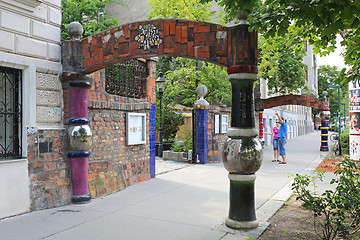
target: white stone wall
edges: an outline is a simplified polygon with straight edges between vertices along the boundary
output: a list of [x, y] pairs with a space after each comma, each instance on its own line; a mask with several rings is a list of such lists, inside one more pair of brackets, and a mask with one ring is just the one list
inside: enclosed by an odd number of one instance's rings
[[[15, 62], [11, 62], [6, 59], [0, 62], [0, 64], [7, 67], [30, 70], [35, 72], [24, 71], [23, 77], [24, 89], [29, 95], [36, 96], [29, 100], [37, 107], [32, 106], [33, 112], [30, 113], [36, 121], [38, 128], [48, 128], [61, 127], [62, 123], [62, 97], [61, 86], [58, 74], [61, 68], [60, 64], [61, 52], [60, 44], [61, 36], [61, 0], [49, 0], [45, 1], [31, 0], [0, 0], [0, 52], [4, 52], [8, 53], [15, 58]], [[36, 88], [32, 85], [28, 88], [26, 88], [27, 83], [35, 73], [36, 80]], [[19, 59], [25, 59], [30, 65], [19, 64]], [[27, 69], [31, 64], [33, 68]], [[40, 65], [38, 60], [43, 60]]]
[[20, 55], [27, 56], [59, 62], [60, 58], [60, 46], [59, 46], [61, 34], [60, 30], [61, 22], [61, 1], [54, 0], [42, 1], [38, 6], [34, 7], [29, 6], [25, 7], [20, 3], [26, 0], [0, 0], [0, 50]]
[[22, 127], [22, 150], [23, 154], [22, 159], [9, 160], [0, 162], [0, 182], [3, 183], [0, 187], [0, 218], [6, 217], [26, 212], [30, 210], [29, 184], [27, 154], [27, 132], [36, 132], [38, 128], [62, 128], [62, 94], [61, 85], [58, 75], [61, 70], [60, 58], [61, 56], [60, 48], [61, 4], [61, 0], [46, 0], [42, 1], [34, 0], [0, 0], [0, 66], [18, 69], [22, 72], [22, 95], [23, 101], [22, 108], [23, 112]]
[[[309, 95], [316, 97], [318, 96], [318, 89], [317, 70], [317, 55], [313, 52], [314, 47], [308, 44], [307, 48], [306, 55], [303, 62], [307, 65], [308, 69], [307, 70], [307, 78], [306, 87], [307, 85], [309, 91]], [[304, 91], [303, 94], [307, 94]]]
[[41, 127], [50, 126], [55, 124], [61, 124], [62, 120], [63, 98], [62, 87], [58, 75], [38, 72], [37, 74], [36, 93], [37, 98], [36, 99], [36, 113], [38, 126]]

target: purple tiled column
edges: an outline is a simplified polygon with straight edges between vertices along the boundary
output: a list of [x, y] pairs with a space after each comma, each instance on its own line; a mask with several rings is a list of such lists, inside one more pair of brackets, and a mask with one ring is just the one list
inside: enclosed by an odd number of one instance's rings
[[[88, 88], [83, 88], [83, 85], [79, 85], [78, 82], [73, 82], [69, 85], [72, 86], [71, 93], [71, 118], [69, 121], [70, 125], [68, 129], [69, 137], [69, 149], [68, 156], [70, 159], [72, 189], [73, 194], [72, 199], [72, 203], [81, 203], [89, 201], [91, 198], [88, 188], [88, 158], [90, 154], [91, 139], [92, 135], [89, 125], [89, 120], [87, 117], [88, 113], [87, 111], [88, 107], [87, 103], [89, 90]], [[89, 87], [90, 85], [84, 85]]]
[[89, 90], [91, 87], [91, 77], [86, 75], [81, 72], [81, 50], [82, 46], [81, 37], [83, 33], [83, 28], [81, 24], [77, 22], [73, 22], [68, 25], [68, 32], [72, 40], [67, 40], [62, 42], [62, 67], [61, 80], [69, 84], [70, 88], [70, 99], [68, 99], [70, 104], [70, 119], [68, 122], [67, 129], [68, 151], [67, 155], [70, 161], [72, 192], [73, 194], [71, 199], [73, 203], [84, 203], [90, 201], [91, 197], [88, 188], [88, 159], [92, 142], [92, 133], [89, 125], [90, 121], [88, 118], [88, 98]]

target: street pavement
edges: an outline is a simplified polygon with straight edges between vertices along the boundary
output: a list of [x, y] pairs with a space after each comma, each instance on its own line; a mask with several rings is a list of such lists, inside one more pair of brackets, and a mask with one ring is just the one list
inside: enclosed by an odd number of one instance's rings
[[[259, 222], [259, 227], [251, 230], [234, 230], [225, 226], [224, 222], [228, 215], [229, 205], [229, 184], [228, 173], [221, 163], [213, 164], [191, 164], [167, 161], [156, 159], [156, 178], [129, 187], [117, 193], [104, 197], [93, 199], [88, 204], [71, 205], [39, 211], [0, 220], [0, 240], [65, 239], [87, 240], [91, 239], [158, 240], [201, 240], [226, 240], [256, 238], [264, 231], [269, 224], [269, 220], [284, 203], [288, 200], [292, 193], [291, 186], [295, 174], [311, 174], [322, 159], [328, 152], [320, 152], [320, 131], [288, 140], [286, 147], [287, 153], [287, 164], [283, 165], [272, 161], [273, 153], [271, 145], [264, 148], [264, 154], [262, 166], [256, 174], [255, 193], [256, 214]], [[330, 186], [326, 183], [321, 185], [322, 190]], [[332, 175], [327, 175], [327, 180], [331, 179]]]

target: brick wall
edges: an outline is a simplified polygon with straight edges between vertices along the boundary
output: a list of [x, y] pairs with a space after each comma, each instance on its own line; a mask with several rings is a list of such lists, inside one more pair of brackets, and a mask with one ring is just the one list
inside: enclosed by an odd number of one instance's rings
[[31, 210], [37, 210], [65, 205], [70, 203], [71, 190], [70, 189], [70, 171], [68, 161], [66, 155], [66, 134], [64, 129], [56, 129], [52, 130], [38, 130], [33, 131], [27, 135], [28, 162], [30, 183], [30, 190]]
[[[93, 198], [109, 194], [120, 190], [132, 184], [150, 179], [150, 160], [155, 161], [155, 155], [151, 160], [150, 145], [155, 145], [155, 141], [150, 141], [150, 118], [154, 122], [154, 113], [150, 116], [150, 108], [154, 111], [155, 91], [155, 63], [149, 62], [150, 76], [147, 81], [147, 97], [142, 99], [134, 99], [107, 94], [105, 90], [105, 71], [102, 70], [92, 74], [94, 81], [89, 93], [88, 108], [88, 116], [93, 134], [93, 143], [89, 160], [89, 171], [88, 175], [90, 192]], [[65, 205], [70, 203], [72, 192], [71, 188], [70, 167], [67, 155], [67, 134], [65, 128], [51, 129], [42, 129], [33, 128], [28, 129], [27, 138], [28, 165], [29, 171], [31, 210], [38, 210]], [[146, 144], [126, 146], [126, 112], [137, 112], [146, 113], [147, 125]], [[63, 94], [64, 116], [63, 121], [66, 126], [70, 116], [70, 88], [68, 82], [62, 82]]]
[[222, 152], [223, 146], [228, 137], [227, 137], [226, 133], [219, 133], [215, 134], [215, 114], [219, 114], [221, 119], [221, 115], [228, 115], [228, 123], [230, 127], [231, 117], [231, 108], [222, 107], [216, 106], [210, 106], [208, 110], [208, 162], [210, 163], [221, 162], [222, 160]]
[[[92, 74], [94, 81], [89, 93], [88, 110], [88, 116], [93, 134], [93, 142], [91, 150], [92, 153], [89, 159], [89, 186], [92, 197], [103, 196], [121, 190], [130, 185], [147, 180], [151, 178], [150, 169], [150, 161], [156, 159], [151, 155], [150, 146], [155, 144], [150, 138], [151, 124], [154, 114], [150, 114], [153, 104], [156, 100], [154, 96], [155, 92], [155, 64], [149, 61], [150, 76], [147, 81], [147, 97], [142, 99], [136, 99], [117, 96], [106, 93], [105, 88], [105, 71], [102, 70]], [[138, 145], [126, 145], [126, 116], [127, 112], [146, 113], [146, 143]]]

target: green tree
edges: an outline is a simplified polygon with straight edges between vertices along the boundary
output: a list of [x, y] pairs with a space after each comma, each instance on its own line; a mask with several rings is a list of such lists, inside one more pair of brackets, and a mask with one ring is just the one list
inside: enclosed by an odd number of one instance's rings
[[[179, 103], [191, 107], [195, 101], [195, 83], [207, 85], [208, 91], [207, 100], [215, 104], [219, 103], [230, 104], [230, 84], [226, 79], [227, 74], [225, 68], [208, 63], [203, 64], [202, 67], [197, 67], [202, 64], [197, 60], [181, 58], [161, 57], [157, 65], [157, 72], [161, 71], [165, 73], [165, 77], [168, 81], [167, 88], [164, 94], [164, 102], [174, 104]], [[162, 0], [149, 0], [150, 10], [148, 18], [172, 18], [211, 22], [211, 19], [215, 13], [211, 8], [211, 4], [199, 4], [197, 0], [184, 0], [180, 1]], [[220, 14], [218, 17], [217, 22], [222, 24], [226, 23]]]
[[[341, 72], [337, 67], [333, 67], [328, 65], [324, 66], [320, 66], [318, 69], [318, 92], [319, 96], [323, 96], [322, 94], [323, 90], [328, 92], [328, 97], [330, 101], [330, 105], [329, 107], [333, 121], [338, 122], [337, 116], [338, 112], [338, 90], [329, 88], [330, 83], [331, 85], [340, 84], [341, 88], [340, 93], [340, 102], [345, 104], [346, 115], [348, 115], [349, 102], [348, 99], [348, 84], [344, 84], [344, 77]], [[341, 107], [341, 117], [343, 117], [343, 107]]]
[[260, 35], [259, 40], [259, 77], [267, 80], [269, 90], [269, 94], [280, 93], [284, 94], [298, 91], [302, 89], [306, 89], [305, 83], [306, 77], [305, 72], [306, 66], [303, 62], [303, 58], [305, 55], [303, 48], [298, 49], [294, 47], [288, 38], [277, 36], [265, 38]]
[[167, 82], [167, 88], [165, 94], [169, 102], [181, 104], [191, 108], [196, 100], [195, 91], [196, 83], [205, 85], [208, 89], [208, 95], [204, 98], [212, 104], [220, 104], [230, 106], [231, 104], [231, 85], [227, 78], [227, 74], [223, 67], [208, 63], [198, 64], [198, 61], [192, 59], [178, 58], [176, 60], [176, 68], [171, 71], [168, 71], [166, 76]]
[[[160, 57], [157, 66], [157, 73], [164, 72], [164, 77], [167, 81], [166, 89], [163, 95], [163, 109], [169, 110], [163, 112], [163, 117], [164, 129], [168, 128], [169, 132], [176, 132], [181, 121], [165, 120], [180, 117], [173, 112], [180, 113], [180, 111], [175, 109], [175, 104], [182, 104], [191, 108], [196, 100], [195, 91], [195, 87], [196, 83], [206, 85], [208, 89], [208, 94], [205, 98], [210, 102], [215, 104], [217, 103], [230, 104], [230, 96], [231, 89], [230, 84], [226, 79], [227, 74], [225, 68], [211, 64], [205, 63], [200, 67], [201, 63], [197, 60], [182, 58], [164, 57]], [[211, 4], [201, 4], [196, 0], [184, 0], [180, 1], [164, 0], [149, 0], [150, 11], [148, 17], [149, 19], [162, 18], [171, 18], [210, 22], [215, 13], [211, 8]], [[220, 24], [226, 24], [223, 18], [223, 14], [219, 14], [216, 21]], [[156, 128], [159, 129], [159, 122], [157, 122]], [[174, 135], [169, 135], [169, 141]], [[159, 101], [157, 97], [157, 107]]]
[[[150, 11], [148, 15], [148, 19], [163, 18], [180, 19], [184, 19], [198, 21], [204, 21], [209, 22], [215, 13], [215, 12], [211, 10], [211, 4], [201, 4], [196, 0], [183, 0], [179, 1], [167, 0], [149, 0], [148, 3], [150, 7]], [[225, 20], [220, 20], [221, 18], [220, 16], [217, 22], [222, 21], [223, 24]]]
[[83, 25], [84, 31], [83, 37], [86, 37], [118, 25], [118, 20], [105, 13], [105, 5], [120, 0], [62, 0], [62, 18], [61, 33], [62, 39], [68, 39], [70, 38], [67, 32], [67, 28], [70, 23], [76, 21]]
[[[308, 40], [311, 45], [315, 46], [315, 51], [323, 57], [336, 49], [336, 35], [340, 33], [343, 38], [341, 44], [345, 49], [344, 55], [346, 64], [350, 65], [352, 70], [348, 72], [344, 68], [341, 73], [347, 75], [346, 82], [359, 78], [360, 67], [360, 21], [359, 17], [360, 7], [360, 1], [356, 0], [331, 1], [325, 0], [306, 0], [302, 1], [276, 0], [214, 0], [225, 7], [228, 19], [235, 19], [239, 11], [243, 10], [249, 14], [249, 21], [251, 25], [251, 29], [258, 31], [266, 36], [292, 34], [292, 40], [297, 40], [300, 46], [302, 41]], [[213, 0], [201, 0], [201, 2], [206, 3]]]

